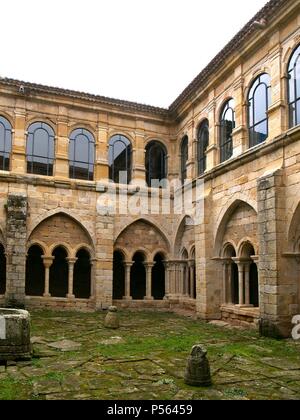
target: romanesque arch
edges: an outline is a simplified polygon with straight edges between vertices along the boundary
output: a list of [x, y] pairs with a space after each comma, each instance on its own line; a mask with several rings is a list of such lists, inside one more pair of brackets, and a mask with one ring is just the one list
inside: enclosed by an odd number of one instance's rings
[[28, 250], [26, 268], [26, 296], [39, 296], [61, 298], [77, 298], [88, 299], [91, 295], [91, 259], [93, 251], [93, 243], [91, 237], [83, 226], [73, 218], [63, 212], [59, 212], [48, 217], [40, 222], [33, 230], [28, 239]]
[[253, 207], [243, 200], [237, 199], [230, 204], [223, 212], [217, 228], [215, 239], [215, 255], [219, 257], [223, 265], [223, 295], [224, 303], [237, 305], [242, 305], [259, 307], [259, 285], [257, 263], [258, 237], [257, 236], [257, 213]]
[[196, 276], [195, 253], [195, 229], [193, 220], [190, 216], [185, 216], [179, 225], [175, 239], [174, 246], [174, 255], [177, 260], [175, 264], [175, 270], [178, 272], [176, 286], [177, 292], [187, 298], [196, 299]]
[[256, 248], [258, 243], [257, 236], [257, 212], [253, 205], [240, 199], [237, 199], [229, 204], [227, 208], [223, 209], [218, 220], [215, 236], [215, 245], [214, 247], [216, 256], [221, 256], [224, 245], [229, 242], [233, 244], [236, 248], [242, 239], [246, 237], [250, 237], [252, 242]]
[[113, 291], [114, 299], [140, 300], [147, 299], [155, 299], [159, 300], [164, 298], [165, 288], [165, 267], [164, 263], [169, 253], [169, 243], [167, 239], [160, 229], [150, 222], [144, 219], [139, 219], [128, 226], [122, 231], [115, 242], [113, 285]]

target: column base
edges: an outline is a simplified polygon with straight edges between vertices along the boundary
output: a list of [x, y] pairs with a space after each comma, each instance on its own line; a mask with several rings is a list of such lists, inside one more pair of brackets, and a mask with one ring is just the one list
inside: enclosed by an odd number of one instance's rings
[[75, 300], [76, 299], [75, 295], [69, 295], [68, 293], [67, 298], [67, 299], [71, 300]]
[[134, 299], [130, 296], [126, 296], [122, 298], [122, 300], [127, 301], [131, 301]]
[[154, 297], [145, 297], [144, 300], [147, 301], [154, 301]]
[[51, 298], [52, 297], [51, 294], [43, 294], [43, 297], [46, 298]]

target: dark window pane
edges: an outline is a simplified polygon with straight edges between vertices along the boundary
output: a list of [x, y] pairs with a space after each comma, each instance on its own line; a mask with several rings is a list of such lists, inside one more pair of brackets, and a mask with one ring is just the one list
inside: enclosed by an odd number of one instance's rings
[[77, 129], [72, 132], [70, 137], [69, 152], [69, 164], [70, 172], [69, 176], [73, 179], [78, 179], [92, 181], [94, 177], [95, 149], [95, 141], [93, 136], [88, 130], [84, 129]]
[[234, 104], [234, 100], [232, 99], [225, 104], [221, 117], [220, 126], [220, 151], [221, 163], [224, 162], [232, 157], [233, 152], [232, 137], [232, 133], [235, 127], [235, 119]]
[[125, 136], [117, 135], [112, 137], [109, 144], [109, 151], [108, 155], [109, 165], [109, 174], [110, 180], [116, 183], [124, 183], [129, 184], [131, 181], [131, 158], [132, 150], [131, 143]]
[[271, 80], [269, 74], [262, 74], [257, 78], [253, 84], [256, 88], [250, 90], [248, 99], [249, 107], [248, 126], [249, 124], [249, 146], [253, 147], [265, 141], [268, 136], [268, 111], [271, 101]]
[[199, 130], [198, 133], [197, 156], [198, 160], [198, 175], [202, 175], [206, 170], [206, 153], [209, 143], [209, 124], [207, 120], [205, 120], [201, 125]]
[[147, 146], [146, 151], [146, 175], [147, 183], [149, 187], [153, 186], [153, 180], [155, 183], [167, 179], [167, 154], [165, 149], [163, 145], [158, 142], [154, 141]]
[[33, 174], [49, 176], [53, 176], [54, 150], [54, 137], [55, 135], [53, 129], [48, 125], [44, 123], [40, 122], [32, 124], [28, 129], [27, 148], [27, 172]]
[[265, 85], [264, 84], [260, 84], [260, 85], [257, 89], [254, 96], [254, 121], [255, 125], [256, 123], [266, 119], [266, 114], [268, 107], [267, 90]]
[[188, 138], [186, 135], [182, 141], [181, 150], [181, 180], [183, 184], [186, 179], [187, 179], [187, 171], [188, 153]]
[[300, 99], [299, 99], [296, 104], [296, 123], [297, 125], [300, 124]]
[[252, 147], [259, 144], [263, 143], [267, 138], [268, 136], [268, 132], [267, 121], [265, 121], [256, 126], [252, 129], [250, 129], [250, 146]]
[[294, 127], [296, 125], [300, 124], [299, 111], [300, 89], [300, 46], [294, 51], [290, 60], [288, 72], [289, 72], [288, 88], [289, 98], [289, 107], [290, 123], [290, 127]]
[[8, 120], [3, 117], [0, 116], [0, 170], [2, 170], [9, 171], [10, 161], [10, 156], [12, 145], [12, 128]]

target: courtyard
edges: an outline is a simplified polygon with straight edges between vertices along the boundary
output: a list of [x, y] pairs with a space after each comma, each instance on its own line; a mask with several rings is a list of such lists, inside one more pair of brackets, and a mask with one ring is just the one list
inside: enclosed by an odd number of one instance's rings
[[[278, 341], [259, 337], [257, 332], [227, 325], [216, 325], [203, 322], [184, 316], [168, 313], [124, 311], [120, 313], [121, 328], [117, 330], [109, 330], [104, 327], [105, 313], [76, 313], [43, 311], [32, 311], [32, 339], [34, 354], [33, 361], [13, 362], [0, 366], [0, 399], [59, 400], [83, 400], [87, 399], [116, 400], [246, 400], [266, 399], [298, 400], [300, 396], [300, 342], [289, 340]], [[201, 389], [184, 385], [183, 377], [187, 359], [193, 344], [203, 344], [207, 348], [213, 379], [213, 387]]]

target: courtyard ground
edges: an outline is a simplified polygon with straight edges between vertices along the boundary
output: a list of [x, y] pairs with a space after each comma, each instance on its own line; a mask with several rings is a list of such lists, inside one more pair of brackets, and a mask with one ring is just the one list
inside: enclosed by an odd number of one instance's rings
[[[0, 366], [0, 400], [13, 399], [71, 399], [148, 400], [249, 399], [300, 399], [300, 344], [291, 340], [278, 341], [259, 337], [256, 332], [228, 327], [220, 327], [173, 314], [145, 312], [120, 312], [121, 329], [114, 331], [103, 328], [104, 313], [97, 314], [61, 313], [46, 311], [33, 311], [32, 316], [32, 338], [34, 350], [34, 359], [30, 362], [9, 363], [8, 367]], [[194, 344], [203, 344], [207, 347], [214, 383], [211, 388], [202, 389], [185, 386], [183, 378], [187, 358]]]

